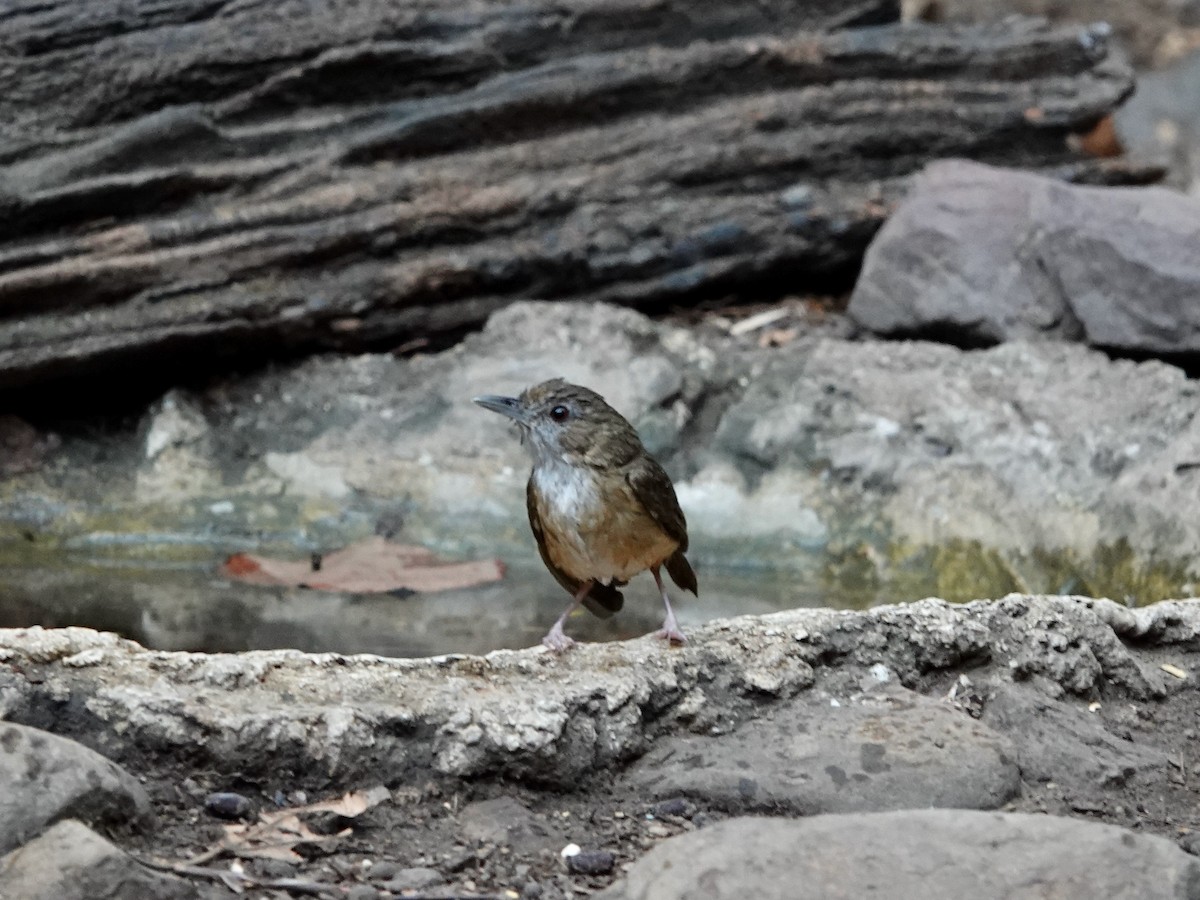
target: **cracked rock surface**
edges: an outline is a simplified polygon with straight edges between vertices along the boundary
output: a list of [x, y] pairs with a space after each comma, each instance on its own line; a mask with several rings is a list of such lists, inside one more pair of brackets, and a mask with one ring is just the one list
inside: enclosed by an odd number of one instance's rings
[[[462, 894], [514, 891], [558, 900], [605, 889], [611, 898], [662, 896], [656, 874], [674, 866], [673, 889], [721, 898], [726, 885], [788, 885], [807, 878], [827, 896], [862, 896], [870, 883], [889, 883], [889, 897], [982, 897], [1095, 897], [1095, 878], [1113, 885], [1103, 896], [1194, 896], [1193, 825], [1200, 792], [1190, 755], [1200, 723], [1194, 683], [1200, 668], [1200, 604], [1179, 600], [1134, 610], [1104, 599], [1014, 595], [962, 605], [933, 600], [866, 611], [804, 610], [711, 622], [678, 649], [651, 639], [579, 646], [559, 657], [539, 649], [417, 659], [269, 651], [222, 656], [151, 651], [112, 635], [77, 628], [0, 630], [0, 716], [25, 730], [51, 730], [64, 745], [75, 740], [142, 777], [160, 824], [151, 831], [123, 830], [114, 838], [141, 858], [185, 860], [217, 839], [223, 822], [203, 810], [209, 792], [237, 790], [263, 811], [384, 784], [386, 800], [363, 816], [334, 848], [299, 863], [248, 860], [242, 879], [297, 878], [355, 896], [383, 898], [411, 888]], [[680, 861], [708, 851], [710, 840], [723, 848], [681, 874]], [[191, 874], [188, 882], [223, 894], [223, 885]], [[747, 810], [780, 818], [725, 822]], [[0, 894], [18, 876], [0, 867]], [[923, 872], [933, 893], [916, 893]]]
[[932, 807], [995, 809], [1018, 794], [1019, 771], [1013, 745], [1006, 737], [948, 705], [903, 690], [867, 692], [850, 705], [836, 701], [791, 703], [749, 723], [732, 734], [717, 736], [673, 736], [659, 743], [631, 769], [632, 783], [655, 798], [681, 796], [700, 797], [724, 810], [787, 811], [796, 815]]
[[[1142, 663], [1094, 610], [1116, 607], [1112, 602], [1014, 596], [995, 603], [955, 605], [933, 600], [857, 613], [808, 609], [711, 623], [680, 650], [666, 650], [654, 638], [582, 646], [561, 657], [542, 651], [499, 651], [483, 657], [454, 656], [417, 660], [276, 651], [216, 655], [150, 652], [129, 641], [82, 629], [0, 631], [0, 710], [10, 719], [36, 724], [54, 721], [56, 728], [109, 751], [132, 747], [166, 753], [184, 748], [209, 760], [227, 760], [235, 748], [245, 769], [267, 771], [282, 764], [334, 778], [372, 772], [396, 779], [425, 768], [449, 776], [497, 775], [566, 786], [588, 772], [618, 766], [644, 753], [653, 738], [675, 728], [701, 729], [750, 717], [758, 697], [785, 699], [813, 685], [816, 667], [885, 664], [900, 684], [919, 685], [930, 671], [985, 664], [1023, 678], [1039, 675], [1082, 697], [1114, 684], [1136, 698], [1162, 695], [1164, 674]], [[1162, 604], [1134, 612], [1115, 608], [1104, 615], [1147, 633], [1184, 605]], [[32, 666], [41, 674], [35, 682], [19, 675]]]
[[773, 819], [735, 819], [665, 843], [635, 864], [624, 881], [599, 896], [605, 900], [672, 900], [703, 896], [712, 900], [750, 896], [766, 898], [793, 897], [799, 884], [807, 896], [827, 898], [877, 896], [903, 900], [953, 900], [967, 897], [1033, 900], [1045, 897], [1102, 897], [1120, 900], [1193, 900], [1200, 897], [1200, 862], [1162, 838], [1134, 835], [1119, 828], [1050, 817], [957, 810], [911, 810], [887, 813], [831, 815], [793, 821]]

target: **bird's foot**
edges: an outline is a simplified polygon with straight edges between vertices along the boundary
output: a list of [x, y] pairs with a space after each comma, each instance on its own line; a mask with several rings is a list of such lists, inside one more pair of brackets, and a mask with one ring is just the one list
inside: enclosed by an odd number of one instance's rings
[[668, 624], [664, 622], [664, 626], [654, 633], [654, 636], [665, 640], [670, 644], [682, 644], [686, 643], [686, 638], [681, 629], [674, 623]]
[[556, 625], [542, 638], [542, 644], [555, 653], [560, 653], [575, 645], [577, 641], [566, 635], [560, 626]]

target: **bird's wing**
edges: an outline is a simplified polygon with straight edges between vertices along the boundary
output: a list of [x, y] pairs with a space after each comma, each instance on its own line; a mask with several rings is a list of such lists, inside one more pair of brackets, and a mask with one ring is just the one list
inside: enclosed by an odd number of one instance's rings
[[680, 587], [698, 596], [697, 578], [684, 554], [688, 547], [688, 539], [686, 521], [669, 477], [657, 462], [650, 457], [644, 456], [626, 474], [627, 482], [643, 507], [670, 538], [678, 542], [678, 548], [666, 561], [665, 566], [673, 581]]
[[[556, 566], [549, 556], [536, 495], [532, 479], [527, 483], [527, 510], [530, 523], [542, 560], [547, 568], [562, 587], [574, 596], [581, 586], [583, 582], [573, 578]], [[604, 585], [594, 581], [592, 586], [582, 602], [592, 613], [602, 618], [606, 618], [621, 610], [623, 603], [623, 593], [612, 584]]]
[[626, 481], [642, 505], [663, 531], [672, 539], [678, 542], [680, 553], [688, 549], [687, 525], [670, 478], [657, 462], [648, 456], [643, 456], [626, 472]]

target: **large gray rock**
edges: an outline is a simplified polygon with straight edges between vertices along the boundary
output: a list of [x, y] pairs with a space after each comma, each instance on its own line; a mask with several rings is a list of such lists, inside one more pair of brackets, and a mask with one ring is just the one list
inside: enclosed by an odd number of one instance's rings
[[603, 900], [728, 900], [751, 897], [775, 900], [880, 897], [889, 900], [1094, 900], [1195, 900], [1200, 897], [1200, 863], [1168, 841], [1110, 826], [1048, 816], [948, 810], [822, 816], [794, 821], [767, 818], [735, 819], [666, 841], [633, 864], [624, 880], [598, 895]]
[[142, 866], [118, 848], [76, 820], [69, 819], [58, 823], [41, 836], [0, 859], [0, 897], [16, 900], [140, 900], [200, 900], [217, 896], [215, 891]]
[[0, 723], [0, 853], [8, 851], [34, 837], [50, 824], [66, 818], [78, 819], [91, 824], [147, 823], [153, 813], [146, 792], [129, 773], [101, 755], [75, 742], [37, 729], [10, 723]]
[[1166, 749], [1145, 741], [1135, 742], [1133, 738], [1121, 738], [1109, 731], [1097, 713], [1087, 711], [1083, 704], [1063, 703], [1028, 685], [999, 683], [991, 686], [982, 713], [983, 722], [1011, 738], [1016, 747], [1022, 780], [1028, 784], [1051, 781], [1070, 790], [1075, 797], [1101, 796], [1106, 789], [1155, 774], [1168, 765]]
[[1017, 794], [1020, 780], [1013, 746], [1006, 738], [958, 710], [907, 691], [865, 694], [852, 704], [813, 701], [788, 704], [730, 734], [717, 736], [673, 735], [636, 764], [630, 775], [634, 783], [654, 797], [685, 795], [725, 810], [785, 810], [804, 815], [823, 813], [933, 807], [995, 809]]
[[1065, 136], [1118, 104], [1133, 89], [1133, 72], [1114, 54], [1104, 25], [1048, 29], [1043, 22], [1010, 19], [977, 29], [855, 28], [898, 18], [896, 0], [783, 0], [644, 8], [627, 0], [504, 0], [467, 8], [458, 0], [423, 0], [418, 14], [404, 15], [391, 0], [299, 4], [280, 15], [203, 0], [172, 0], [167, 9], [114, 0], [57, 0], [18, 7], [0, 35], [5, 88], [0, 104], [0, 303], [13, 327], [0, 330], [0, 386], [36, 386], [69, 373], [94, 382], [125, 371], [169, 383], [189, 361], [229, 368], [215, 349], [261, 360], [304, 349], [376, 347], [474, 326], [501, 305], [528, 296], [603, 299], [659, 307], [755, 284], [774, 271], [844, 271], [855, 265], [904, 178], [929, 157], [955, 152], [1120, 180], [1120, 168], [1070, 151]]
[[35, 720], [60, 697], [69, 696], [89, 713], [71, 723], [110, 755], [179, 752], [249, 776], [290, 768], [316, 780], [427, 778], [431, 770], [454, 777], [485, 776], [572, 787], [599, 770], [619, 768], [647, 751], [654, 739], [679, 728], [724, 730], [761, 714], [764, 701], [788, 701], [834, 672], [859, 684], [882, 665], [898, 683], [915, 686], [969, 667], [979, 676], [1042, 678], [1075, 694], [1151, 699], [1167, 692], [1153, 656], [1123, 643], [1120, 634], [1142, 634], [1137, 647], [1190, 646], [1200, 632], [1200, 604], [1176, 602], [1130, 612], [1108, 601], [1014, 595], [998, 601], [959, 605], [931, 600], [855, 613], [818, 608], [716, 621], [695, 631], [686, 646], [670, 649], [655, 639], [580, 645], [561, 657], [540, 649], [414, 660], [277, 651], [209, 655], [148, 651], [131, 642], [81, 628], [0, 630], [0, 698], [0, 716], [17, 721]]
[[1163, 188], [1132, 190], [1071, 186], [1041, 176], [961, 161], [932, 163], [914, 183], [912, 191], [881, 230], [868, 251], [848, 311], [863, 326], [878, 334], [940, 337], [968, 346], [1031, 337], [1057, 337], [1124, 351], [1162, 354], [1200, 351], [1200, 305], [1193, 301], [1200, 291], [1200, 201]]

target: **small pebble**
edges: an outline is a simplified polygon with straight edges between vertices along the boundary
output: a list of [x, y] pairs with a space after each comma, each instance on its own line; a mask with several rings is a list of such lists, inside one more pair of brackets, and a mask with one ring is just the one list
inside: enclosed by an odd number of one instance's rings
[[611, 851], [584, 851], [567, 858], [567, 868], [572, 874], [595, 875], [602, 875], [611, 872], [615, 864], [615, 856]]
[[372, 881], [386, 881], [395, 877], [400, 870], [399, 865], [394, 862], [388, 861], [380, 861], [372, 865], [368, 871], [367, 877]]
[[538, 900], [543, 896], [544, 890], [541, 884], [535, 881], [532, 881], [525, 884], [521, 891], [520, 897], [524, 900]]
[[813, 188], [807, 184], [799, 183], [786, 189], [779, 195], [779, 200], [784, 207], [790, 209], [806, 209], [812, 205], [814, 197]]
[[651, 814], [657, 817], [676, 816], [674, 817], [690, 818], [695, 812], [695, 805], [681, 796], [661, 801], [651, 807]]
[[421, 867], [400, 869], [395, 872], [393, 877], [384, 884], [385, 888], [392, 892], [425, 888], [440, 883], [444, 880], [440, 872], [436, 869]]
[[352, 887], [345, 896], [349, 900], [377, 900], [380, 896], [379, 892], [376, 888], [369, 885], [360, 884]]
[[299, 863], [281, 859], [264, 859], [256, 860], [255, 871], [261, 877], [269, 879], [295, 877]]
[[206, 811], [219, 818], [231, 820], [243, 818], [250, 812], [252, 804], [248, 798], [235, 792], [216, 792], [209, 794], [205, 799], [204, 804]]

